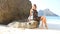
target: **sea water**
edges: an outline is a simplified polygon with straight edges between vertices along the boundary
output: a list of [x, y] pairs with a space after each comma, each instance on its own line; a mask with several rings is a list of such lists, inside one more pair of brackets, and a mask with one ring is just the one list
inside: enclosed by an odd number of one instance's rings
[[51, 29], [53, 29], [60, 30], [60, 17], [58, 16], [46, 16], [48, 28]]

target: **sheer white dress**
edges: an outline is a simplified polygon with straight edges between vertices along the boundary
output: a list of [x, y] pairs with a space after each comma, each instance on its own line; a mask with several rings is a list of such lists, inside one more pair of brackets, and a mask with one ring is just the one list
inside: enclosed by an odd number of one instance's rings
[[29, 22], [30, 21], [33, 20], [33, 10], [31, 13], [32, 15], [28, 17]]

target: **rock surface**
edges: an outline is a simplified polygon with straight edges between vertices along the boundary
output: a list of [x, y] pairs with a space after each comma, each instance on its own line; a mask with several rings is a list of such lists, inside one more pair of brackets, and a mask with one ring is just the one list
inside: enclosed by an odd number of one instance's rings
[[16, 21], [18, 22], [13, 22], [8, 24], [7, 26], [9, 27], [18, 28], [27, 28], [32, 29], [37, 28], [38, 22], [36, 21], [24, 22], [20, 22]]
[[0, 24], [7, 24], [15, 20], [20, 20], [25, 19], [29, 16], [29, 12], [31, 7], [31, 2], [28, 0], [0, 0]]

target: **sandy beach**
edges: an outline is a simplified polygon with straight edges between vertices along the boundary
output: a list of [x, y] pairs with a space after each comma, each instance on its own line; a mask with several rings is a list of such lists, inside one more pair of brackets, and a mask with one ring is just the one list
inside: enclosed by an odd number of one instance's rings
[[[47, 20], [48, 30], [46, 29], [37, 29], [39, 28], [35, 29], [29, 29], [25, 28], [25, 29], [20, 28], [16, 28], [8, 27], [5, 25], [0, 25], [0, 34], [60, 34], [60, 22], [59, 24], [60, 20], [60, 19], [55, 19], [57, 18], [51, 19], [52, 18], [48, 19]], [[40, 24], [41, 24], [41, 23], [40, 22]]]
[[21, 34], [60, 34], [60, 26], [59, 28], [60, 25], [48, 24], [48, 30], [46, 29], [37, 29], [39, 28], [35, 29], [28, 29], [16, 28], [8, 27], [5, 25], [0, 25], [0, 34], [18, 34], [16, 33]]
[[59, 30], [47, 29], [49, 30], [43, 29], [25, 29], [17, 28], [13, 28], [2, 26], [0, 26], [0, 34], [59, 34], [60, 32]]

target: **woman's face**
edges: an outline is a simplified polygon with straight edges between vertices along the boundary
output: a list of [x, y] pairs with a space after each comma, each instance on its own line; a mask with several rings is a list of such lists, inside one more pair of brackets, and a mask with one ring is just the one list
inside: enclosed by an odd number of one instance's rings
[[37, 8], [33, 5], [32, 4], [32, 9], [36, 9]]

